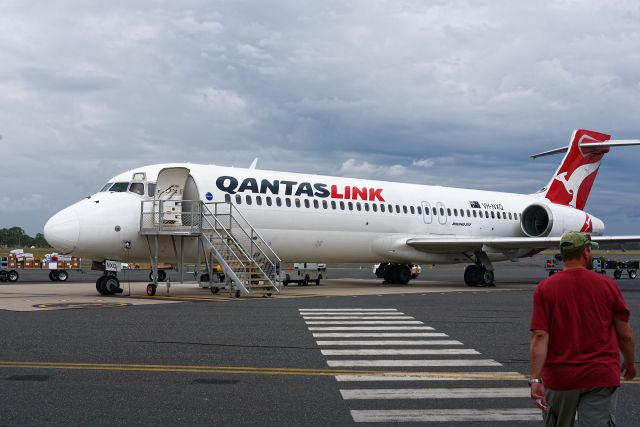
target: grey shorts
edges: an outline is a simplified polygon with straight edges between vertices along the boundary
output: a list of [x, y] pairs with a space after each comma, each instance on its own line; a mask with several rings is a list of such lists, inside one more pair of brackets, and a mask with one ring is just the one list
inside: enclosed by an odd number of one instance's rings
[[597, 388], [580, 389], [561, 391], [546, 389], [546, 398], [549, 409], [544, 415], [544, 422], [546, 427], [568, 427], [573, 426], [577, 416], [577, 426], [582, 427], [615, 427], [615, 412], [617, 400], [617, 387], [601, 387]]

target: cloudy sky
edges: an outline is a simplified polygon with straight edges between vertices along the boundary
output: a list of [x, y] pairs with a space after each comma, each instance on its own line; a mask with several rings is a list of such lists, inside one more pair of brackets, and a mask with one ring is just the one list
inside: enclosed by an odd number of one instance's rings
[[[247, 1], [57, 0], [2, 0], [0, 12], [0, 227], [21, 226], [31, 235], [41, 231], [49, 215], [98, 189], [113, 175], [142, 164], [182, 161], [248, 166], [256, 156], [261, 168], [531, 193], [546, 184], [562, 157], [556, 156], [533, 160], [528, 155], [567, 144], [573, 129], [586, 128], [612, 134], [617, 139], [640, 138], [640, 5], [637, 0], [588, 1], [562, 0], [528, 2], [496, 1], [377, 0], [347, 1]], [[606, 157], [586, 209], [606, 222], [608, 234], [639, 233], [640, 146], [615, 149]]]

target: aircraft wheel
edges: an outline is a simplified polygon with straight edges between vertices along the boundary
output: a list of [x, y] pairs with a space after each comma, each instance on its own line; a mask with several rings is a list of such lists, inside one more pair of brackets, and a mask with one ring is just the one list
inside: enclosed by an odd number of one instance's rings
[[105, 281], [103, 286], [107, 294], [112, 295], [116, 293], [119, 293], [120, 287], [120, 283], [117, 277], [112, 276], [108, 277], [107, 277]]
[[102, 276], [98, 278], [96, 282], [96, 290], [102, 295], [107, 295], [107, 292], [104, 286], [104, 283], [107, 277], [106, 276]]
[[153, 284], [148, 284], [146, 290], [147, 295], [150, 296], [154, 296], [156, 293], [156, 286]]
[[635, 279], [637, 277], [637, 273], [636, 270], [629, 270], [628, 273], [629, 278], [631, 279]]
[[302, 284], [304, 286], [308, 286], [309, 284], [310, 278], [308, 274], [304, 277]]
[[212, 287], [210, 288], [211, 292], [211, 293], [215, 294], [219, 293], [220, 289], [219, 287]]
[[397, 265], [394, 269], [394, 282], [398, 284], [404, 285], [408, 284], [411, 278], [411, 272], [410, 268], [406, 265]]
[[8, 279], [8, 272], [5, 270], [0, 270], [0, 282], [6, 282]]
[[11, 270], [8, 272], [7, 279], [9, 282], [15, 282], [19, 279], [19, 275], [17, 271], [13, 270]]
[[622, 275], [622, 271], [617, 269], [616, 269], [613, 274], [614, 278], [616, 279], [620, 279]]
[[466, 285], [470, 287], [477, 286], [477, 284], [475, 281], [475, 272], [477, 268], [477, 266], [472, 264], [467, 266], [464, 271], [464, 280]]
[[481, 268], [482, 276], [482, 284], [488, 287], [495, 286], [494, 279], [494, 273], [495, 272], [491, 271], [485, 269], [487, 268], [483, 267]]

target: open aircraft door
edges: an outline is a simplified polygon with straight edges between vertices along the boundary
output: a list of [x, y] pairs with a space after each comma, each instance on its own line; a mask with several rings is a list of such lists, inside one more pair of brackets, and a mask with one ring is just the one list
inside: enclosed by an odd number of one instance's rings
[[156, 185], [156, 189], [154, 197], [154, 220], [159, 223], [161, 218], [163, 224], [169, 224], [182, 225], [182, 203], [188, 178], [190, 172], [189, 168], [177, 167], [162, 169], [159, 173]]

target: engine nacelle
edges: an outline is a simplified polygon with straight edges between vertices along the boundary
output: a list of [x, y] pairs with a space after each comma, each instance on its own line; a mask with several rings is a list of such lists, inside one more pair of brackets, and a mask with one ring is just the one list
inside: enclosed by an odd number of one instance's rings
[[525, 235], [532, 237], [545, 237], [549, 236], [553, 237], [562, 235], [565, 231], [585, 231], [595, 235], [602, 235], [604, 232], [604, 223], [599, 219], [583, 211], [567, 206], [553, 204], [535, 203], [525, 208], [522, 214], [521, 223], [521, 228]]

